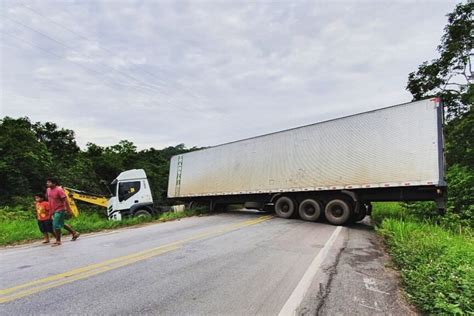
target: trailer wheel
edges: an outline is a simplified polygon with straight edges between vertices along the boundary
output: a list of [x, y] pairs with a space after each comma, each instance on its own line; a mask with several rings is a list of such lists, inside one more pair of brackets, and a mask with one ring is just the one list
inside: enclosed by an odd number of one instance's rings
[[152, 216], [150, 212], [146, 210], [142, 209], [141, 209], [137, 211], [133, 214], [134, 217], [139, 218], [150, 218]]
[[307, 199], [303, 201], [302, 201], [299, 206], [299, 214], [301, 218], [302, 219], [308, 221], [317, 221], [321, 214], [321, 208], [320, 204], [316, 201], [312, 199]]
[[361, 204], [359, 208], [359, 213], [355, 215], [354, 221], [357, 222], [361, 221], [365, 218], [367, 214], [368, 206], [367, 204]]
[[350, 220], [351, 216], [351, 208], [350, 204], [343, 200], [339, 199], [334, 199], [327, 204], [325, 208], [325, 214], [326, 218], [331, 224], [336, 225], [342, 225], [346, 223]]
[[288, 197], [284, 196], [283, 196], [279, 198], [278, 199], [275, 204], [275, 212], [278, 217], [285, 218], [290, 218], [295, 212], [296, 206], [296, 202], [292, 199]]

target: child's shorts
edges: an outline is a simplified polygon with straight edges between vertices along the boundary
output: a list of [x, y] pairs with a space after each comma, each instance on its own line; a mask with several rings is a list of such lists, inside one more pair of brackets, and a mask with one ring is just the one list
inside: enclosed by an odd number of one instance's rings
[[43, 234], [46, 233], [53, 233], [53, 229], [52, 220], [41, 220], [43, 221], [38, 220], [38, 225], [40, 230]]

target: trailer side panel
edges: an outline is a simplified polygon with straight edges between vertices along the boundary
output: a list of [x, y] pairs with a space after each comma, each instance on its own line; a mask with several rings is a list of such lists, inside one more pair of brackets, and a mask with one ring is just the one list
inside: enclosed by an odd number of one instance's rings
[[443, 185], [442, 165], [440, 151], [441, 141], [439, 124], [441, 107], [438, 100], [423, 100], [368, 112], [230, 143], [173, 157], [171, 161], [168, 194], [169, 198], [184, 197], [247, 194], [298, 191], [312, 191], [428, 185]]

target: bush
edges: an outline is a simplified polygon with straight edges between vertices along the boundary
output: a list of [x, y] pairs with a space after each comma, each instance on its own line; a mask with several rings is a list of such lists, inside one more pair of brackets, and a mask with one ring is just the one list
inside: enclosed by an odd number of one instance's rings
[[389, 218], [401, 220], [411, 217], [409, 213], [406, 208], [402, 207], [401, 203], [395, 202], [374, 202], [371, 217], [372, 222], [377, 226], [381, 224], [384, 219]]
[[378, 230], [385, 239], [394, 262], [401, 272], [407, 295], [410, 301], [418, 306], [424, 313], [443, 314], [463, 314], [474, 313], [474, 239], [470, 236], [457, 234], [444, 230], [440, 227], [430, 224], [414, 222], [410, 220], [400, 220], [388, 218], [383, 220]]
[[34, 214], [35, 210], [35, 203], [34, 196], [30, 195], [32, 196], [14, 196], [11, 198], [12, 202], [11, 204], [10, 202], [10, 206], [14, 206], [15, 209], [20, 209], [25, 211], [29, 211]]
[[446, 177], [448, 186], [446, 210], [446, 214], [440, 215], [434, 202], [410, 202], [401, 204], [406, 213], [422, 221], [428, 220], [435, 223], [439, 223], [450, 229], [459, 230], [472, 230], [474, 227], [474, 170], [468, 167], [459, 165], [453, 165], [447, 170]]
[[21, 220], [29, 220], [35, 218], [35, 214], [34, 211], [25, 211], [25, 209], [19, 206], [15, 207], [5, 206], [1, 207], [0, 208], [0, 222], [5, 221], [20, 219]]
[[466, 166], [454, 165], [448, 169], [446, 176], [448, 184], [448, 196], [447, 207], [449, 213], [458, 214], [460, 219], [466, 222], [469, 226], [474, 227], [474, 170]]
[[431, 201], [425, 201], [423, 202], [401, 202], [400, 204], [407, 213], [418, 219], [423, 220], [429, 220], [436, 221], [441, 215], [435, 203]]

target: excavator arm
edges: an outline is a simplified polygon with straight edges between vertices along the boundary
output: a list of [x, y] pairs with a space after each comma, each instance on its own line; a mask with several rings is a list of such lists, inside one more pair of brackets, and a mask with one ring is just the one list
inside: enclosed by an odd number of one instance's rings
[[79, 210], [75, 202], [75, 201], [79, 201], [107, 208], [108, 197], [87, 192], [70, 188], [64, 187], [65, 192], [67, 197], [67, 202], [73, 216], [76, 217], [79, 215]]

